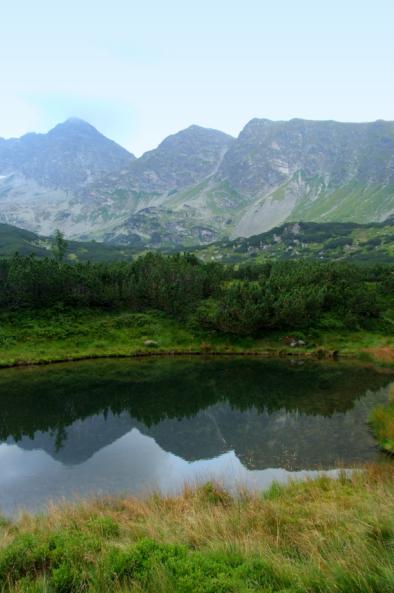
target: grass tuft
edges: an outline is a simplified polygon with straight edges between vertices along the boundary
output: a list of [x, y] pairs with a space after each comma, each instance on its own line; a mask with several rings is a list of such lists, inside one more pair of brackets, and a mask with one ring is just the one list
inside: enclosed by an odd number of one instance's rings
[[387, 404], [378, 406], [371, 413], [369, 421], [372, 429], [381, 449], [394, 456], [394, 382], [389, 387], [389, 400]]

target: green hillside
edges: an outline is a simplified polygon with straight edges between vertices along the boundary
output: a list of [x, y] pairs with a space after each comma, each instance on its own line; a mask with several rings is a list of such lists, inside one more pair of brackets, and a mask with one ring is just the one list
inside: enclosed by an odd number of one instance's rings
[[362, 224], [333, 222], [327, 223], [302, 222], [288, 223], [264, 233], [247, 238], [241, 238], [231, 241], [220, 241], [205, 247], [200, 247], [195, 250], [196, 255], [206, 261], [218, 261], [226, 263], [246, 263], [261, 262], [269, 260], [293, 260], [301, 258], [310, 258], [324, 261], [349, 260], [357, 262], [369, 262], [394, 263], [394, 218], [393, 217], [381, 223]]
[[[304, 222], [288, 223], [264, 233], [247, 238], [241, 238], [231, 241], [219, 241], [206, 246], [196, 247], [189, 249], [204, 261], [216, 261], [226, 263], [258, 263], [269, 260], [293, 260], [301, 258], [308, 258], [326, 261], [348, 260], [358, 262], [394, 263], [394, 219], [393, 217], [382, 223], [372, 223], [363, 225], [354, 223], [322, 223]], [[6, 224], [0, 224], [0, 257], [6, 257], [17, 253], [24, 256], [32, 254], [38, 257], [52, 256], [53, 238], [43, 237], [29, 231]], [[143, 252], [129, 246], [117, 246], [93, 241], [87, 242], [69, 241], [65, 260], [78, 262], [89, 261], [125, 261]]]
[[[0, 224], [0, 257], [5, 257], [13, 255], [17, 253], [24, 256], [32, 254], [39, 257], [46, 257], [52, 255], [53, 242], [52, 238], [46, 237], [42, 237], [32, 232], [6, 224]], [[68, 261], [120, 261], [132, 258], [133, 250], [129, 247], [118, 247], [92, 241], [86, 242], [68, 241], [68, 246], [66, 256]]]

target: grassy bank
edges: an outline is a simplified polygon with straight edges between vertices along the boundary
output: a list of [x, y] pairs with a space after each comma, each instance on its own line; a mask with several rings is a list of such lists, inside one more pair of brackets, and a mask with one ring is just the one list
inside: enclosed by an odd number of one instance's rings
[[109, 591], [165, 593], [208, 593], [297, 592], [388, 593], [394, 589], [394, 469], [392, 464], [368, 467], [365, 471], [334, 480], [324, 477], [311, 481], [293, 483], [287, 486], [274, 485], [264, 494], [241, 493], [234, 498], [214, 484], [186, 490], [173, 499], [155, 495], [144, 501], [129, 498], [105, 499], [51, 508], [45, 516], [23, 516], [15, 522], [2, 521], [0, 529], [0, 583], [4, 592], [105, 593]]
[[389, 392], [389, 402], [385, 405], [378, 406], [373, 411], [370, 417], [370, 421], [371, 427], [381, 449], [394, 456], [394, 384], [391, 384]]
[[[302, 340], [306, 344], [292, 348], [285, 339], [289, 332], [265, 332], [261, 338], [231, 336], [192, 328], [159, 312], [138, 313], [101, 311], [96, 309], [74, 310], [51, 309], [45, 311], [5, 313], [0, 314], [0, 366], [78, 359], [105, 356], [128, 356], [147, 353], [185, 352], [262, 353], [275, 356], [291, 354], [324, 355], [337, 351], [341, 354], [349, 356], [361, 355], [390, 363], [394, 361], [394, 338], [380, 332], [316, 330], [290, 332], [290, 335]], [[148, 340], [156, 343], [147, 345]]]

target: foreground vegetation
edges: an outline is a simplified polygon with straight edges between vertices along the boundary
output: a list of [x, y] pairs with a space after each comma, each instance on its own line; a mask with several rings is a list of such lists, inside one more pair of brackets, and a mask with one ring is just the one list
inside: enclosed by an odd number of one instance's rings
[[343, 472], [337, 480], [321, 477], [313, 481], [295, 482], [287, 486], [274, 485], [264, 494], [241, 492], [233, 497], [212, 482], [198, 488], [186, 488], [181, 495], [171, 498], [153, 495], [143, 502], [132, 498], [103, 499], [51, 508], [46, 516], [23, 516], [16, 522], [2, 521], [0, 531], [0, 583], [4, 592], [102, 593], [110, 591], [129, 592], [208, 593], [297, 592], [391, 593], [394, 587], [394, 467], [388, 464], [347, 475]]

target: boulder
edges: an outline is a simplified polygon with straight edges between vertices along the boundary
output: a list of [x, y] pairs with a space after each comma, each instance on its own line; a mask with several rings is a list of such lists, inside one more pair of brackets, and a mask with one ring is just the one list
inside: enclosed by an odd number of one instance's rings
[[149, 347], [158, 347], [159, 343], [157, 341], [148, 339], [150, 340], [145, 340], [144, 345], [144, 346]]

